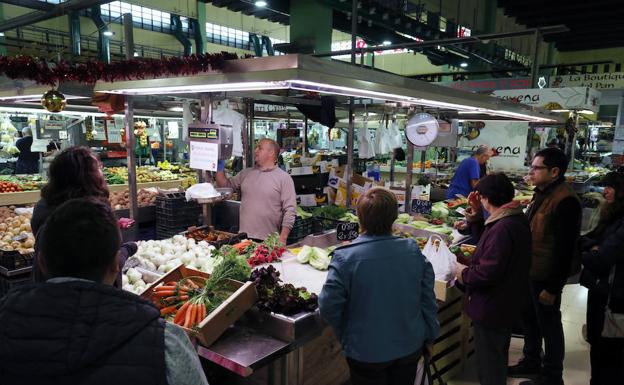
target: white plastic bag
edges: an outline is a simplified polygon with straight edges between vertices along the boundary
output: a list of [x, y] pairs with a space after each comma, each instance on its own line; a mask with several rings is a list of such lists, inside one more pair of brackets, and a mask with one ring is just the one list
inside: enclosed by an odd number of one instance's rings
[[368, 129], [368, 125], [366, 121], [365, 121], [362, 127], [359, 128], [358, 133], [358, 155], [359, 159], [367, 159], [375, 157], [375, 152], [373, 144], [371, 141], [370, 135]]
[[416, 375], [414, 385], [430, 385], [430, 379], [427, 375], [424, 364], [424, 358], [421, 357], [418, 362]]
[[432, 265], [436, 280], [449, 281], [455, 277], [457, 266], [457, 258], [450, 250], [442, 238], [433, 234], [429, 239], [422, 252]]
[[221, 195], [214, 187], [211, 183], [200, 183], [192, 186], [186, 191], [185, 195], [188, 202], [192, 199], [208, 199], [218, 197]]
[[403, 147], [403, 143], [402, 136], [401, 132], [400, 132], [398, 123], [396, 121], [392, 121], [394, 122], [391, 122], [388, 129], [388, 133], [389, 137], [391, 140], [390, 146], [392, 147], [392, 151], [395, 148]]

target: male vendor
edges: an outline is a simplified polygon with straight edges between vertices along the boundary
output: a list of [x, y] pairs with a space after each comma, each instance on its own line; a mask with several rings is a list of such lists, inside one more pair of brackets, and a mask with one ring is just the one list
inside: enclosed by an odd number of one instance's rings
[[456, 172], [451, 181], [446, 197], [448, 199], [455, 199], [457, 194], [467, 197], [476, 185], [481, 177], [481, 166], [486, 164], [490, 157], [490, 149], [486, 146], [479, 146], [471, 157], [464, 159], [458, 167]]

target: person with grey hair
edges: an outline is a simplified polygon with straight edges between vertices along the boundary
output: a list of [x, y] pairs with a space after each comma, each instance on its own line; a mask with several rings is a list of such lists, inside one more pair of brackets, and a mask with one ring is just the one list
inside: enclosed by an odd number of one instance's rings
[[239, 228], [240, 232], [245, 232], [251, 239], [263, 240], [272, 233], [279, 232], [280, 241], [286, 245], [288, 236], [294, 224], [296, 215], [296, 194], [293, 180], [289, 174], [279, 168], [277, 164], [280, 148], [276, 141], [266, 138], [258, 141], [255, 150], [255, 167], [245, 169], [233, 177], [227, 178], [224, 172], [224, 162], [220, 162], [216, 176], [216, 182], [219, 187], [230, 187], [241, 192], [241, 203], [239, 213], [240, 223]]
[[481, 167], [485, 165], [491, 156], [491, 151], [486, 145], [481, 145], [475, 149], [472, 156], [465, 159], [459, 165], [455, 174], [452, 179], [446, 195], [447, 199], [454, 199], [457, 195], [461, 195], [467, 197], [473, 190], [481, 177]]
[[16, 141], [16, 146], [20, 152], [19, 153], [16, 165], [16, 174], [34, 174], [39, 172], [39, 153], [30, 151], [33, 143], [33, 139], [32, 132], [30, 127], [26, 127], [22, 129], [23, 137]]

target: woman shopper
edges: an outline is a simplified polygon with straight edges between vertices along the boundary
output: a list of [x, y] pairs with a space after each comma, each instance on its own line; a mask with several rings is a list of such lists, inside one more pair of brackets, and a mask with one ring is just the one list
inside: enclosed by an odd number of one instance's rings
[[598, 227], [591, 233], [581, 239], [582, 261], [584, 267], [581, 277], [581, 284], [589, 289], [587, 307], [587, 338], [590, 345], [591, 385], [608, 385], [621, 382], [624, 375], [624, 338], [610, 338], [602, 336], [605, 319], [605, 312], [607, 305], [612, 313], [624, 313], [624, 254], [622, 250], [624, 246], [624, 174], [615, 172], [607, 174], [601, 182], [604, 187], [605, 204], [601, 211], [601, 217]]
[[[101, 163], [89, 148], [82, 146], [74, 146], [66, 149], [59, 153], [50, 165], [48, 182], [41, 192], [41, 198], [34, 208], [31, 220], [31, 228], [37, 239], [35, 247], [39, 242], [38, 235], [39, 231], [44, 225], [46, 220], [55, 209], [67, 200], [78, 198], [93, 198], [108, 205], [109, 190], [101, 169]], [[120, 266], [123, 267], [127, 258], [136, 252], [137, 248], [136, 243], [130, 242], [122, 245], [120, 252]], [[47, 277], [42, 261], [35, 264], [34, 273], [34, 281], [44, 281]], [[121, 273], [114, 286], [121, 287]]]
[[391, 236], [392, 225], [398, 214], [396, 197], [390, 192], [380, 188], [372, 188], [359, 198], [357, 212], [362, 233], [353, 243], [335, 250], [326, 281], [319, 298], [319, 305], [322, 317], [330, 324], [341, 343], [349, 365], [352, 385], [414, 385], [417, 363], [424, 347], [428, 350], [439, 333], [439, 324], [437, 320], [437, 306], [433, 289], [434, 281], [433, 268], [420, 251], [415, 241]]
[[[528, 289], [530, 260], [531, 256], [531, 233], [528, 221], [518, 203], [513, 201], [514, 188], [510, 180], [503, 174], [491, 174], [480, 180], [475, 189], [468, 197], [470, 205], [466, 215], [469, 227], [473, 237], [478, 243], [469, 267], [460, 265], [457, 271], [457, 279], [466, 287], [465, 302], [465, 311], [473, 321], [479, 381], [483, 385], [506, 385], [507, 378], [508, 353], [512, 328], [515, 322], [521, 315], [522, 305]], [[488, 220], [483, 219], [484, 210], [489, 214]]]

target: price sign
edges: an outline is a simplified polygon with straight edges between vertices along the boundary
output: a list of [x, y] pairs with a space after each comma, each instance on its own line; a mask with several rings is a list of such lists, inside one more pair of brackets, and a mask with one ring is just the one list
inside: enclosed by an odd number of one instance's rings
[[428, 201], [416, 199], [412, 201], [412, 212], [421, 214], [430, 215], [432, 212], [432, 202]]
[[211, 171], [217, 171], [218, 155], [219, 145], [215, 143], [192, 141], [190, 143], [190, 167], [196, 169]]
[[356, 239], [359, 235], [359, 223], [354, 223], [349, 222], [345, 223], [341, 223], [337, 225], [337, 239], [340, 241], [350, 241]]

